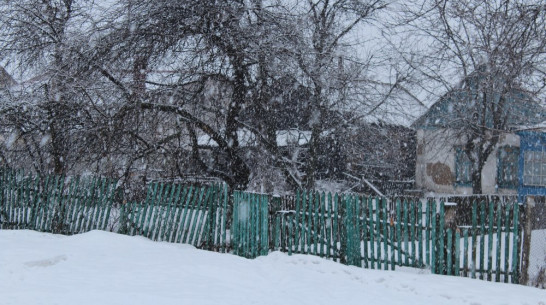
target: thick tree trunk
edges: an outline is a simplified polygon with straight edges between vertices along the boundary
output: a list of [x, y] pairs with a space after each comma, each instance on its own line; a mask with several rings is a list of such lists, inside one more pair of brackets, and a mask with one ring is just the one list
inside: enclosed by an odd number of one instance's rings
[[319, 138], [321, 132], [317, 122], [312, 128], [312, 132], [311, 137], [309, 144], [309, 157], [307, 170], [306, 172], [305, 187], [310, 190], [314, 188], [315, 184], [316, 172], [318, 164]]
[[475, 194], [482, 194], [483, 192], [482, 183], [482, 179], [481, 179], [483, 167], [484, 166], [480, 167], [479, 168], [479, 169], [472, 172], [472, 193]]
[[231, 188], [237, 190], [244, 190], [248, 186], [250, 174], [250, 170], [248, 166], [238, 154], [240, 145], [238, 137], [238, 130], [240, 125], [238, 119], [243, 105], [245, 101], [245, 94], [246, 90], [245, 83], [245, 73], [243, 59], [235, 55], [232, 58], [232, 64], [234, 68], [234, 82], [232, 100], [229, 106], [229, 109], [226, 121], [226, 134], [227, 146], [226, 151], [229, 162], [228, 166], [232, 174], [232, 182], [229, 183]]

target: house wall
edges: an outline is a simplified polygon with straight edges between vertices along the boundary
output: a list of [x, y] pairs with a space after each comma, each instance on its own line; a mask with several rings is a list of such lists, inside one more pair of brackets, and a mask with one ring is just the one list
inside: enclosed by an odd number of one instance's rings
[[[456, 173], [455, 170], [455, 158], [456, 154], [455, 147], [464, 144], [464, 138], [460, 138], [455, 135], [453, 131], [445, 129], [418, 129], [417, 134], [416, 175], [416, 188], [427, 192], [451, 194], [472, 194], [472, 187], [460, 186], [455, 184]], [[490, 155], [485, 164], [482, 176], [482, 185], [484, 194], [516, 194], [516, 189], [501, 189], [497, 188], [496, 178], [497, 174], [497, 148], [503, 146], [508, 145], [519, 147], [520, 143], [519, 136], [512, 134], [502, 136], [497, 147]]]

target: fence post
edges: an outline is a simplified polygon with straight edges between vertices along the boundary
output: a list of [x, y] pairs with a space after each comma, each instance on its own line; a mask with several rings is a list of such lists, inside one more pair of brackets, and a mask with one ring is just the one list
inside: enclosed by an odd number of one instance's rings
[[529, 265], [530, 247], [531, 243], [532, 221], [532, 217], [533, 209], [535, 205], [535, 200], [534, 196], [527, 196], [526, 200], [525, 209], [525, 214], [523, 219], [524, 235], [523, 240], [521, 276], [519, 283], [523, 285], [527, 285], [529, 281], [529, 277], [528, 272]]
[[338, 193], [335, 193], [334, 195], [332, 208], [334, 212], [333, 223], [333, 240], [332, 238], [334, 249], [334, 254], [337, 250], [338, 256], [338, 262], [342, 261], [341, 247], [338, 248], [338, 241], [339, 241], [341, 237], [340, 228], [340, 222], [338, 218], [341, 214], [339, 214], [339, 197]]
[[519, 204], [514, 202], [513, 219], [513, 226], [514, 224], [513, 233], [513, 241], [514, 247], [513, 245], [512, 262], [512, 283], [519, 283], [519, 254], [518, 256], [520, 243], [519, 236], [519, 209]]
[[375, 244], [374, 237], [376, 233], [375, 234], [374, 219], [374, 212], [372, 202], [372, 197], [368, 197], [367, 199], [368, 207], [369, 223], [369, 227], [370, 245], [370, 250], [371, 254], [370, 255], [371, 269], [375, 269]]
[[439, 249], [437, 257], [438, 261], [439, 274], [445, 274], [446, 270], [446, 255], [445, 250], [447, 245], [446, 242], [445, 209], [445, 203], [442, 199], [440, 202], [439, 225], [438, 231], [439, 237]]
[[432, 212], [431, 217], [431, 236], [432, 234], [431, 240], [432, 238], [431, 245], [431, 273], [436, 275], [437, 271], [437, 256], [437, 234], [436, 232], [437, 230], [436, 201], [432, 201], [431, 208]]
[[229, 251], [227, 240], [227, 231], [228, 219], [227, 219], [229, 214], [228, 211], [228, 202], [230, 198], [228, 191], [228, 186], [224, 183], [222, 186], [222, 197], [223, 203], [222, 201], [223, 206], [222, 213], [222, 226], [221, 230], [222, 238], [221, 244], [222, 246], [222, 253]]
[[294, 225], [295, 223], [294, 233], [295, 237], [294, 238], [294, 242], [295, 252], [298, 253], [302, 253], [300, 245], [301, 243], [301, 237], [302, 227], [300, 227], [300, 223], [302, 223], [301, 210], [301, 201], [300, 190], [297, 190], [295, 197], [295, 206]]
[[471, 276], [472, 278], [476, 278], [476, 267], [478, 259], [477, 256], [477, 203], [475, 198], [472, 203], [472, 253], [471, 257], [472, 261], [471, 263], [472, 267], [471, 272]]
[[339, 198], [338, 206], [339, 210], [339, 218], [340, 251], [339, 249], [340, 257], [340, 263], [347, 264], [347, 259], [346, 255], [347, 245], [346, 222], [347, 220], [346, 201], [348, 195], [342, 194]]
[[326, 218], [328, 223], [326, 226], [326, 236], [325, 240], [326, 244], [326, 258], [328, 259], [333, 256], [332, 249], [332, 231], [333, 231], [331, 206], [332, 202], [332, 196], [330, 192], [328, 192], [325, 203], [326, 214]]

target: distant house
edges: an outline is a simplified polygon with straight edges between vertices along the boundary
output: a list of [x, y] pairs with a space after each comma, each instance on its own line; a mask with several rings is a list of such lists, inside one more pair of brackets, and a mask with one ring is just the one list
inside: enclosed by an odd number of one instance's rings
[[[473, 165], [465, 152], [466, 138], [460, 130], [478, 115], [485, 117], [485, 128], [490, 128], [488, 119], [494, 115], [489, 107], [483, 107], [485, 113], [478, 113], [468, 96], [470, 90], [463, 86], [471, 86], [475, 78], [463, 82], [460, 87], [449, 92], [432, 105], [427, 112], [411, 125], [416, 131], [417, 142], [415, 178], [415, 188], [423, 193], [460, 194], [472, 194], [472, 182], [471, 171]], [[504, 111], [508, 113], [506, 125], [508, 130], [502, 133], [498, 142], [486, 160], [481, 177], [482, 193], [487, 194], [515, 194], [519, 192], [531, 193], [536, 192], [543, 193], [546, 182], [546, 177], [541, 176], [543, 168], [546, 175], [546, 159], [545, 138], [544, 132], [516, 132], [524, 126], [539, 124], [546, 120], [546, 110], [536, 102], [530, 100], [527, 95], [520, 90], [513, 89], [505, 96]]]

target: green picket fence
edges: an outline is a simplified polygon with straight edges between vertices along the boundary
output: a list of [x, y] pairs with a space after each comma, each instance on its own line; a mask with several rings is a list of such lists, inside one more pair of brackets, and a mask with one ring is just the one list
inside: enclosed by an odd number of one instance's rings
[[226, 252], [228, 248], [227, 240], [228, 212], [228, 200], [227, 187], [223, 185], [215, 185], [204, 187], [185, 186], [173, 184], [150, 183], [145, 201], [125, 204], [120, 204], [120, 197], [116, 203], [117, 184], [115, 180], [93, 177], [65, 177], [52, 175], [44, 177], [25, 175], [23, 171], [0, 168], [0, 229], [26, 229], [65, 234], [75, 234], [97, 229], [114, 231], [123, 234], [144, 236], [156, 240], [190, 244], [200, 248]]
[[441, 201], [429, 200], [425, 202], [409, 198], [397, 198], [391, 199], [350, 194], [298, 191], [295, 196], [279, 197], [235, 191], [229, 196], [226, 184], [201, 187], [159, 183], [150, 183], [145, 201], [120, 204], [116, 180], [93, 177], [86, 178], [54, 176], [27, 176], [22, 172], [0, 167], [0, 229], [26, 229], [65, 234], [75, 234], [95, 229], [108, 230], [124, 234], [144, 236], [153, 240], [190, 244], [200, 248], [223, 252], [229, 252], [249, 258], [265, 255], [270, 251], [316, 255], [345, 264], [375, 269], [393, 270], [398, 266], [430, 268], [431, 273], [462, 276], [500, 282], [519, 282], [521, 248], [520, 207], [516, 202], [478, 199], [463, 208], [467, 216], [461, 225], [454, 221], [453, 207]]
[[[423, 218], [415, 216], [420, 214], [420, 206], [411, 201], [403, 205], [398, 200], [397, 205], [398, 218], [395, 218], [394, 211], [385, 198], [365, 197], [353, 194], [338, 194], [298, 191], [293, 210], [277, 210], [274, 228], [274, 249], [294, 253], [311, 254], [352, 265], [375, 269], [393, 270], [396, 265], [418, 267], [423, 267], [424, 247], [426, 234], [422, 234], [424, 229]], [[405, 218], [401, 218], [401, 205], [403, 213]]]
[[3, 168], [0, 172], [0, 229], [27, 229], [66, 234], [72, 234], [84, 232], [95, 229], [106, 230], [109, 224], [110, 215], [116, 183], [110, 179], [92, 178], [68, 178], [54, 175], [43, 177], [38, 176], [34, 177], [26, 176], [23, 171], [16, 171]]
[[[481, 279], [490, 281], [519, 283], [520, 271], [520, 248], [521, 244], [520, 237], [521, 233], [519, 222], [520, 217], [519, 212], [520, 206], [516, 203], [505, 203], [489, 201], [473, 201], [472, 206], [472, 216], [471, 225], [466, 225], [455, 228], [447, 228], [441, 223], [443, 219], [439, 217], [438, 231], [433, 240], [436, 244], [437, 249], [434, 253], [431, 264], [432, 271], [439, 274], [456, 275]], [[440, 203], [440, 215], [444, 214], [445, 204]]]
[[438, 202], [430, 200], [424, 203], [420, 201], [400, 198], [392, 200], [348, 194], [336, 194], [300, 191], [289, 206], [273, 206], [274, 215], [270, 225], [273, 237], [272, 249], [291, 253], [311, 254], [351, 265], [375, 269], [393, 270], [398, 266], [422, 268], [427, 267], [435, 274], [457, 275], [496, 281], [517, 283], [519, 275], [519, 208], [518, 203], [474, 202], [472, 210], [472, 226], [451, 228], [445, 222], [446, 209], [443, 201]]
[[134, 202], [122, 206], [120, 214], [120, 227], [119, 232], [123, 234], [144, 236], [153, 240], [190, 244], [200, 248], [225, 252], [227, 248], [226, 242], [227, 208], [227, 188], [223, 185], [215, 185], [204, 187], [185, 186], [173, 184], [153, 183], [149, 185], [146, 201], [138, 203]]

